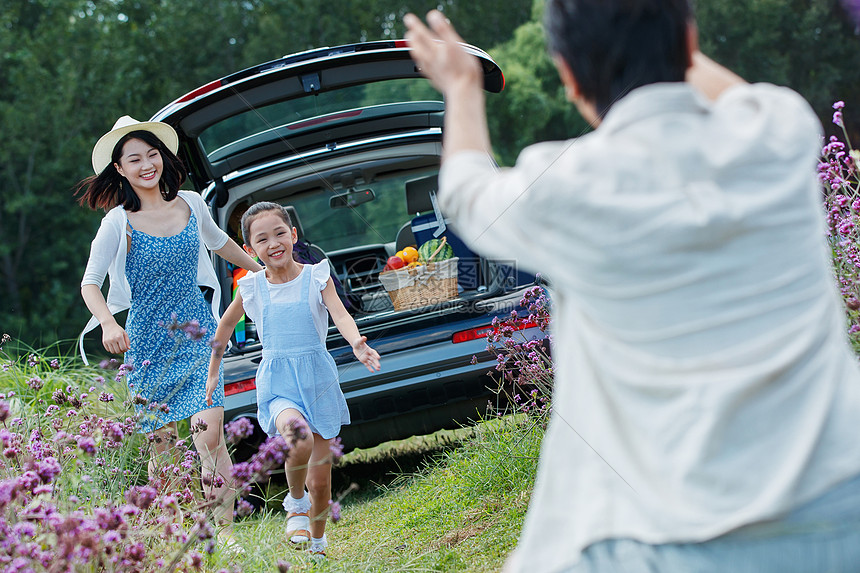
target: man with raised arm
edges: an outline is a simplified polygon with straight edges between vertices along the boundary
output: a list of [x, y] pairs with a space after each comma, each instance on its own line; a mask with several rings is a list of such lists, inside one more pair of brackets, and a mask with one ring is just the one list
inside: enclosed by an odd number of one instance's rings
[[486, 256], [519, 260], [522, 267], [542, 272], [552, 282], [555, 379], [552, 417], [544, 440], [537, 478], [519, 545], [506, 567], [511, 572], [765, 572], [856, 571], [860, 562], [860, 369], [846, 339], [844, 311], [832, 276], [815, 171], [821, 126], [807, 103], [789, 88], [748, 83], [699, 52], [693, 15], [687, 0], [547, 0], [545, 18], [549, 48], [570, 101], [596, 129], [579, 139], [530, 145], [512, 168], [497, 169], [492, 161], [479, 62], [458, 47], [459, 36], [439, 12], [428, 14], [429, 29], [414, 15], [406, 16], [407, 36], [417, 65], [446, 98], [440, 204], [466, 242]]

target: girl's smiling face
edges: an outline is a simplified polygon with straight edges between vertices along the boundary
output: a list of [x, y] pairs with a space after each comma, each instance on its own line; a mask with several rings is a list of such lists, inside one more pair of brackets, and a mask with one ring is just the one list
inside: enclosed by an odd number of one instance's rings
[[266, 267], [280, 268], [287, 267], [294, 262], [292, 257], [293, 245], [297, 240], [297, 232], [294, 227], [290, 227], [277, 211], [267, 211], [255, 217], [249, 226], [249, 235], [246, 239], [245, 249], [249, 254], [258, 256]]
[[159, 183], [163, 169], [163, 160], [159, 150], [140, 139], [131, 138], [123, 146], [119, 164], [115, 164], [118, 172], [127, 179], [136, 192], [152, 190], [160, 191]]

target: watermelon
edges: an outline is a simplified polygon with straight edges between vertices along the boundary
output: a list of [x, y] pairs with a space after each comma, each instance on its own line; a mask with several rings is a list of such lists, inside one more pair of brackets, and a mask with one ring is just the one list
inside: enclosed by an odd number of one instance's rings
[[454, 256], [454, 252], [450, 245], [445, 241], [438, 239], [432, 239], [422, 244], [418, 249], [419, 257], [419, 261], [426, 263], [435, 250], [444, 242], [445, 243], [441, 250], [437, 253], [432, 262], [438, 262], [455, 257]]

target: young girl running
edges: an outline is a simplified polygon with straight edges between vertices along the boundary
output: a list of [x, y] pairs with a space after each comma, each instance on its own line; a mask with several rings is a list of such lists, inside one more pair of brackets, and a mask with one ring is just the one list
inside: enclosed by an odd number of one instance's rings
[[341, 426], [349, 423], [349, 412], [338, 381], [337, 368], [325, 345], [329, 314], [341, 334], [351, 345], [356, 358], [372, 372], [379, 370], [379, 354], [367, 344], [336, 292], [327, 260], [314, 265], [303, 265], [293, 260], [292, 253], [297, 233], [285, 208], [275, 203], [261, 202], [251, 206], [242, 217], [241, 226], [247, 252], [258, 257], [265, 266], [265, 272], [249, 273], [238, 281], [239, 291], [218, 325], [209, 370], [206, 398], [209, 402], [218, 385], [218, 373], [223, 353], [232, 331], [244, 312], [254, 321], [263, 347], [262, 358], [256, 377], [259, 425], [269, 435], [279, 434], [290, 440], [297, 427], [301, 436], [291, 451], [286, 464], [289, 493], [283, 507], [288, 511], [287, 536], [292, 543], [311, 542], [309, 552], [324, 556], [327, 543], [324, 532], [331, 493], [331, 464], [330, 441], [339, 434]]

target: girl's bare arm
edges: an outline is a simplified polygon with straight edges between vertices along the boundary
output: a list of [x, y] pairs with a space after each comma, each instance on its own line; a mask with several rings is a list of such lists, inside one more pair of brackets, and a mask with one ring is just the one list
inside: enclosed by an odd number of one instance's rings
[[329, 278], [327, 284], [322, 293], [323, 302], [327, 308], [337, 329], [345, 339], [350, 344], [357, 359], [367, 367], [369, 371], [374, 372], [380, 370], [379, 354], [367, 344], [367, 338], [361, 335], [354, 320], [345, 308], [342, 302], [338, 296], [331, 278]]

